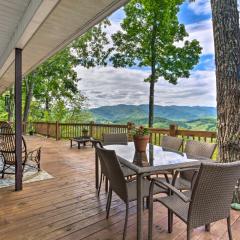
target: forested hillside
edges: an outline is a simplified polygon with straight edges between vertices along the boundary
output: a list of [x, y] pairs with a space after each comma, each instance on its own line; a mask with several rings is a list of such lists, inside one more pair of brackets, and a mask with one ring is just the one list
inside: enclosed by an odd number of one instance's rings
[[[180, 128], [206, 130], [211, 131], [216, 129], [216, 108], [212, 107], [206, 107], [196, 106], [192, 107], [186, 106], [161, 106], [155, 105], [155, 110], [154, 127], [168, 127], [172, 123], [178, 124]], [[148, 122], [148, 105], [122, 105], [109, 106], [105, 106], [97, 108], [90, 109], [96, 122], [107, 123], [115, 123], [124, 124], [128, 122], [133, 122], [137, 124], [141, 124], [146, 125]]]

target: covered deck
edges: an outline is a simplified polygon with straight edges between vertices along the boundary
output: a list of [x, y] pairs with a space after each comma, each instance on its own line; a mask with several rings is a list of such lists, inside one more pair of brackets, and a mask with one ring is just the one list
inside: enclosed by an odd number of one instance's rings
[[[0, 239], [17, 240], [51, 240], [60, 239], [64, 240], [87, 239], [115, 239], [122, 239], [122, 234], [124, 221], [125, 207], [122, 201], [114, 194], [110, 215], [110, 219], [106, 220], [105, 215], [106, 195], [103, 188], [98, 199], [95, 188], [94, 161], [95, 159], [94, 150], [89, 144], [87, 147], [79, 149], [70, 147], [69, 141], [63, 140], [59, 141], [49, 138], [34, 136], [26, 136], [27, 144], [31, 149], [37, 146], [42, 146], [42, 168], [54, 177], [52, 179], [29, 183], [24, 184], [23, 191], [17, 192], [14, 191], [14, 186], [0, 189], [0, 198], [1, 202], [0, 207]], [[153, 239], [186, 239], [186, 225], [176, 217], [174, 219], [174, 229], [172, 234], [167, 234], [167, 210], [159, 204], [155, 204], [154, 227], [154, 235]], [[211, 225], [211, 232], [205, 232], [204, 227], [194, 230], [192, 237], [193, 240], [220, 239], [228, 239], [226, 222], [223, 220]], [[136, 208], [134, 202], [130, 209], [129, 221], [127, 235], [127, 239], [136, 239]], [[240, 239], [239, 235], [240, 221], [240, 213], [235, 211], [231, 211], [232, 223], [232, 230], [234, 239]], [[146, 209], [144, 212], [144, 239], [147, 239], [147, 227], [148, 213]]]

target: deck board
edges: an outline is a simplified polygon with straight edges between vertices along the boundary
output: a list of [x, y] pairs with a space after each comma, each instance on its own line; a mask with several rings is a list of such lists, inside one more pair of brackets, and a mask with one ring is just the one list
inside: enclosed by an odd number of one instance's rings
[[[20, 192], [14, 192], [13, 187], [0, 189], [0, 239], [17, 240], [78, 240], [82, 239], [91, 240], [98, 240], [108, 239], [121, 240], [125, 213], [125, 206], [119, 198], [114, 195], [109, 219], [105, 220], [105, 213], [106, 195], [103, 190], [97, 199], [94, 178], [94, 152], [91, 146], [80, 149], [74, 148], [70, 149], [68, 141], [57, 141], [36, 136], [27, 138], [27, 145], [31, 148], [42, 145], [42, 168], [55, 177], [51, 179], [32, 183], [24, 184], [24, 189]], [[172, 234], [167, 234], [167, 212], [165, 208], [159, 204], [155, 204], [154, 227], [154, 232], [153, 239], [180, 240], [186, 239], [186, 226], [178, 218], [174, 218], [174, 229]], [[223, 220], [211, 225], [211, 233], [204, 232], [204, 228], [199, 228], [193, 231], [192, 240], [228, 239], [227, 234], [226, 222]], [[136, 239], [136, 203], [131, 203], [130, 207], [129, 216], [127, 239]], [[240, 240], [240, 213], [232, 210], [232, 228], [234, 239]], [[146, 209], [144, 212], [144, 239], [147, 239], [147, 225], [148, 215]]]

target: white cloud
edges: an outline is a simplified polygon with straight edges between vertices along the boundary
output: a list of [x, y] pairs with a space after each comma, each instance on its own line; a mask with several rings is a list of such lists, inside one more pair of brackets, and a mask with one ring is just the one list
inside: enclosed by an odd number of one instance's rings
[[[126, 104], [147, 104], [148, 102], [149, 84], [142, 81], [149, 75], [145, 71], [122, 68], [117, 69], [110, 67], [98, 67], [90, 69], [86, 69], [82, 67], [77, 67], [78, 76], [83, 79], [79, 82], [79, 88], [88, 98], [90, 107], [96, 107], [105, 105]], [[215, 84], [215, 73], [212, 71], [194, 71], [189, 79], [180, 79], [178, 85], [173, 85], [162, 79], [156, 84], [155, 93], [155, 104], [162, 105], [190, 105], [194, 106], [198, 105], [205, 106], [215, 106], [215, 91], [216, 93]]]
[[[203, 56], [205, 54], [214, 54], [214, 47], [213, 36], [212, 21], [213, 20], [209, 19], [207, 20], [203, 20], [196, 23], [189, 24], [185, 25], [186, 29], [189, 34], [189, 38], [185, 38], [190, 40], [197, 39], [199, 42], [203, 49], [202, 52]], [[111, 24], [112, 25], [107, 28], [107, 32], [112, 46], [112, 42], [110, 38], [110, 35], [120, 30], [122, 30], [121, 29], [120, 25], [121, 21], [111, 19]], [[181, 42], [176, 45], [181, 46]]]
[[201, 47], [203, 48], [202, 52], [203, 56], [205, 54], [214, 54], [214, 42], [213, 37], [212, 20], [210, 19], [206, 20], [205, 20], [195, 23], [186, 25], [186, 29], [189, 34], [189, 35], [188, 39], [192, 40], [193, 39], [197, 39], [200, 43]]
[[201, 14], [207, 15], [211, 13], [211, 9], [210, 0], [195, 0], [195, 1], [188, 4], [188, 8], [192, 10], [196, 15], [203, 15]]

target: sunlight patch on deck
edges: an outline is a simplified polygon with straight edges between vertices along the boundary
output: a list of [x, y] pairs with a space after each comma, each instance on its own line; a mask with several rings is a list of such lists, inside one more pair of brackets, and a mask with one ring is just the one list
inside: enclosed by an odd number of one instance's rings
[[[43, 170], [42, 170], [38, 172], [37, 169], [34, 168], [26, 165], [24, 170], [23, 179], [23, 183], [28, 183], [45, 180], [55, 178], [47, 172]], [[15, 185], [15, 176], [11, 174], [5, 174], [3, 180], [1, 177], [0, 180], [0, 188], [8, 187], [11, 186]], [[10, 170], [9, 169], [6, 171], [10, 172], [14, 172], [14, 168]], [[2, 169], [2, 163], [0, 160], [0, 169]]]

